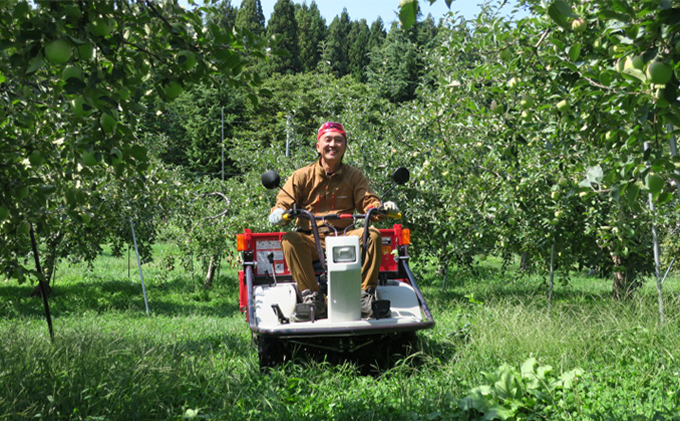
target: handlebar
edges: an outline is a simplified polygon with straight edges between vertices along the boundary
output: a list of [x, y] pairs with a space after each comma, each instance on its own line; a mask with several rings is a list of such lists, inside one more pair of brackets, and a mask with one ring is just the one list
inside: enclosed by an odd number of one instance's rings
[[[333, 229], [337, 236], [337, 228], [325, 222], [328, 220], [339, 219], [351, 219], [355, 220], [362, 219], [368, 220], [373, 212], [379, 212], [388, 217], [396, 219], [401, 219], [402, 213], [392, 214], [388, 214], [379, 208], [369, 208], [365, 214], [330, 214], [322, 216], [317, 216], [307, 210], [294, 208], [283, 213], [282, 219], [288, 221], [298, 217], [303, 217], [310, 221], [321, 221], [323, 225], [327, 226]], [[321, 245], [318, 225], [315, 223], [311, 223], [312, 233], [314, 237], [320, 262], [325, 269], [327, 269], [325, 258]], [[368, 225], [366, 223], [363, 234], [363, 244], [367, 244], [368, 238]], [[362, 263], [365, 259], [366, 247], [362, 247]], [[345, 231], [354, 224], [354, 222], [344, 229]]]
[[[298, 209], [294, 209], [283, 212], [282, 219], [288, 221], [303, 215], [306, 219], [325, 222], [326, 220], [349, 219], [358, 220], [367, 218], [370, 214], [370, 212], [365, 214], [330, 214], [319, 216], [313, 214], [307, 211]], [[401, 219], [402, 216], [401, 212], [394, 214], [389, 214], [378, 209], [381, 215], [394, 219]]]

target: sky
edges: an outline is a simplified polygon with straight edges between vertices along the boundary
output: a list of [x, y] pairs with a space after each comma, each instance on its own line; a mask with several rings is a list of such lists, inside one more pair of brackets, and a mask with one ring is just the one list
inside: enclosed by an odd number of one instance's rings
[[[358, 21], [365, 18], [369, 25], [380, 16], [387, 28], [392, 21], [398, 20], [397, 15], [399, 0], [315, 0], [321, 14], [326, 20], [328, 26], [335, 16], [339, 16], [345, 7], [351, 20]], [[450, 10], [456, 12], [467, 19], [471, 19], [477, 15], [483, 0], [453, 0]], [[437, 0], [432, 6], [428, 0], [418, 0], [424, 17], [431, 13], [436, 22], [450, 12], [444, 0]], [[277, 0], [260, 0], [265, 18], [268, 21], [272, 14], [274, 5]], [[305, 2], [310, 5], [311, 0], [293, 0], [294, 4]], [[232, 5], [239, 6], [241, 0], [232, 0]], [[503, 10], [510, 12], [511, 7], [507, 6]], [[512, 1], [508, 3], [516, 3]]]

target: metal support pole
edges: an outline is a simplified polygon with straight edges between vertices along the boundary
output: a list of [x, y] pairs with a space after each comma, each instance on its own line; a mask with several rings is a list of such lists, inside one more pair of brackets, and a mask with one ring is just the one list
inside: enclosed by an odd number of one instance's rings
[[224, 107], [222, 107], [221, 114], [221, 147], [222, 151], [221, 152], [221, 172], [222, 180], [224, 183], [225, 177], [225, 160], [224, 153], [225, 155], [224, 138]]
[[285, 155], [288, 159], [290, 156], [290, 135], [291, 117], [289, 114], [287, 117], [286, 138], [286, 151]]
[[[661, 276], [660, 249], [656, 224], [652, 220], [652, 228], [653, 252], [655, 267], [656, 286], [657, 290], [659, 312], [661, 324], [665, 322], [662, 288], [663, 282]], [[653, 193], [648, 193], [648, 200], [649, 208], [653, 218], [655, 218], [655, 205], [653, 199]], [[650, 146], [648, 142], [644, 142], [644, 150], [647, 151]]]
[[141, 282], [146, 312], [147, 316], [150, 313], [148, 303], [147, 294], [144, 281], [142, 270], [141, 262], [138, 249], [134, 227], [133, 219], [130, 219], [130, 222], [132, 231], [134, 247], [135, 247], [137, 261], [139, 270], [139, 274]]
[[553, 234], [553, 240], [551, 245], [550, 264], [549, 288], [548, 293], [548, 313], [551, 313], [552, 309], [553, 294], [554, 288], [554, 271], [555, 243], [555, 239]]

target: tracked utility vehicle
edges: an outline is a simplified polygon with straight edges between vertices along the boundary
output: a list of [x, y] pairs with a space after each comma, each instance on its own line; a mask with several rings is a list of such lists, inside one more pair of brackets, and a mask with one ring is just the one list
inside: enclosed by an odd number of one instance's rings
[[[355, 360], [376, 366], [388, 363], [395, 354], [404, 355], [414, 344], [417, 331], [433, 327], [435, 323], [409, 265], [410, 231], [397, 223], [388, 229], [381, 229], [383, 254], [372, 318], [362, 318], [360, 307], [362, 252], [358, 237], [343, 235], [327, 222], [335, 218], [346, 218], [354, 220], [350, 228], [359, 220], [364, 220], [364, 239], [368, 236], [369, 221], [374, 212], [381, 212], [380, 208], [370, 210], [365, 214], [316, 216], [305, 210], [293, 208], [285, 213], [284, 218], [306, 218], [310, 220], [320, 260], [314, 264], [320, 286], [327, 296], [327, 317], [292, 323], [291, 317], [301, 300], [301, 295], [285, 261], [280, 242], [284, 232], [268, 232], [256, 233], [248, 229], [237, 235], [237, 248], [242, 254], [243, 268], [239, 273], [240, 294], [238, 300], [258, 348], [260, 368], [265, 369], [275, 366], [303, 354], [321, 355], [328, 360]], [[269, 189], [280, 188], [280, 179], [277, 173], [269, 171], [262, 175], [262, 183]], [[392, 176], [393, 184], [388, 191], [409, 180], [409, 171], [400, 167]], [[319, 240], [319, 227], [330, 227], [333, 233], [325, 238], [326, 248], [324, 253]]]

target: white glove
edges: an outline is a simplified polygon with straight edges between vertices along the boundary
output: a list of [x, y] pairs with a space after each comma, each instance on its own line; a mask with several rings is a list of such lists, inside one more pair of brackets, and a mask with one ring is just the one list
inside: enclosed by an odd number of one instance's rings
[[383, 202], [382, 209], [387, 215], [396, 215], [399, 213], [399, 209], [395, 203], [391, 201], [388, 201], [384, 203]]
[[269, 222], [273, 225], [277, 225], [281, 226], [286, 224], [286, 222], [283, 218], [284, 210], [280, 208], [276, 208], [269, 216]]

